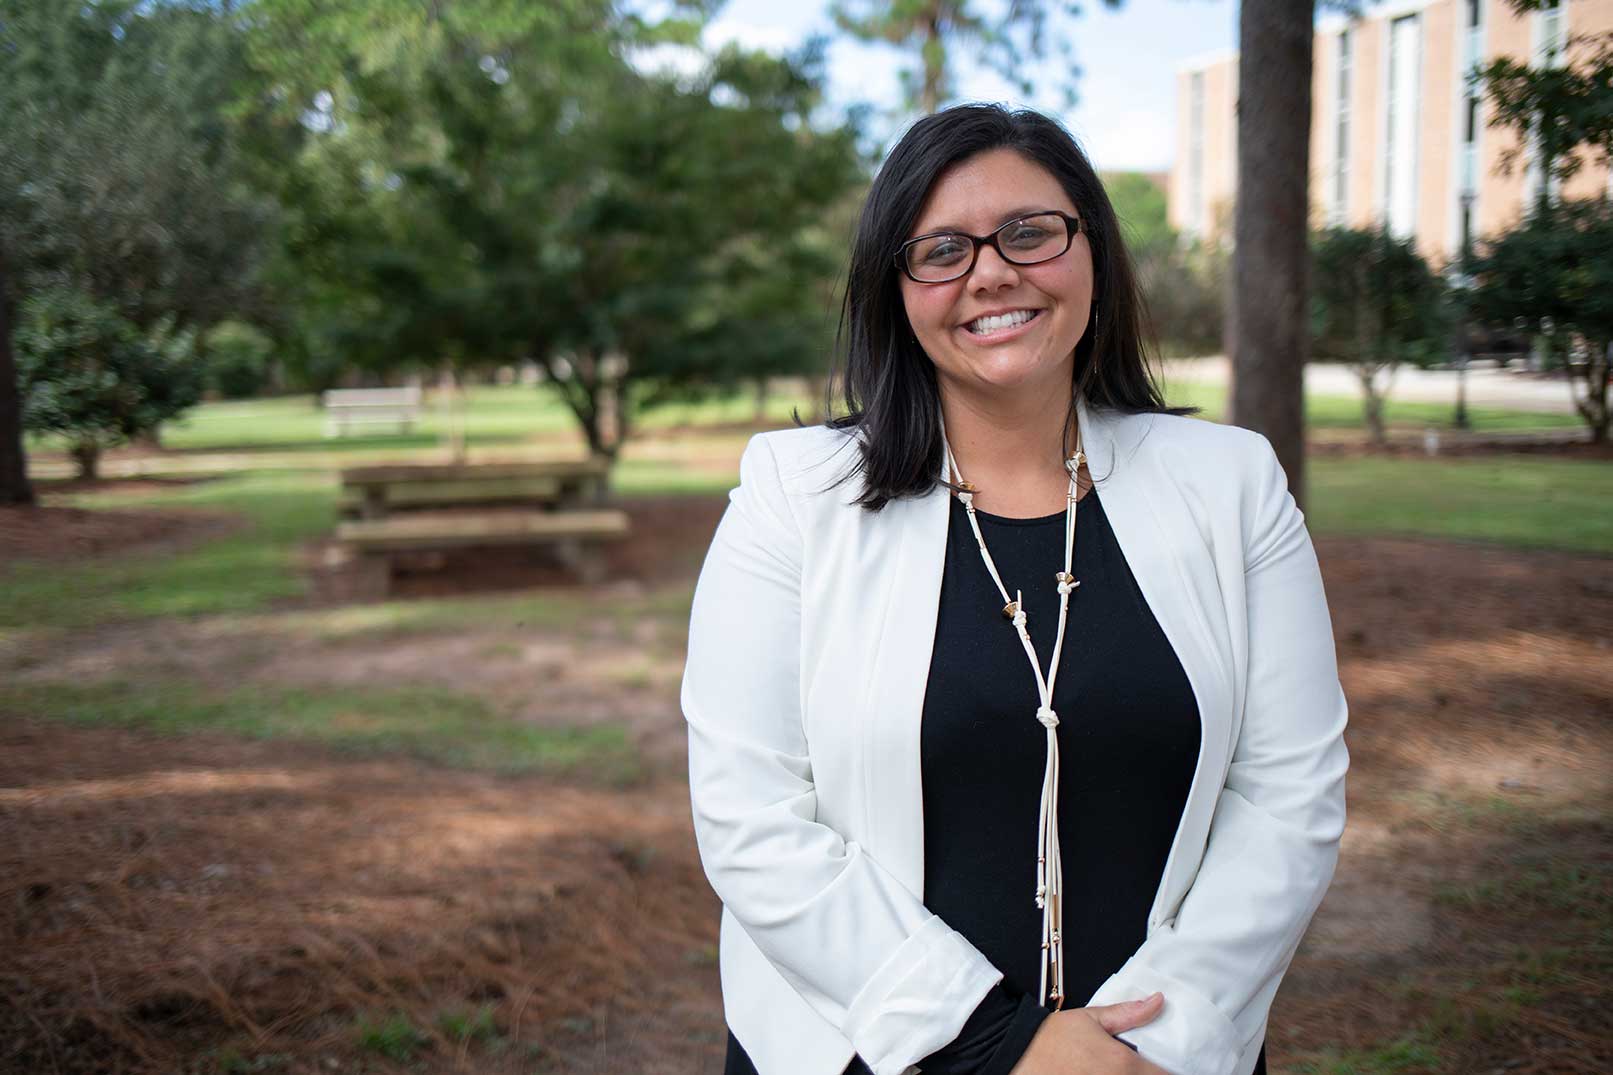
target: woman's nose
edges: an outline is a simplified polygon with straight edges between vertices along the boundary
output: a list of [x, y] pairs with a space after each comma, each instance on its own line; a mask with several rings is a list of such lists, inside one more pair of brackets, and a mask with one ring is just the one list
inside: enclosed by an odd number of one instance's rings
[[969, 277], [969, 286], [975, 290], [990, 290], [1017, 284], [1019, 278], [1016, 266], [1004, 259], [994, 246], [982, 243], [976, 261]]

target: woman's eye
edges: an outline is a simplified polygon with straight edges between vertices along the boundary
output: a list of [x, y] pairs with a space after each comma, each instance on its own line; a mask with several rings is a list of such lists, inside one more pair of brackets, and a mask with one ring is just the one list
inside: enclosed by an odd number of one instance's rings
[[1047, 230], [1031, 225], [1020, 225], [1010, 230], [1007, 236], [1008, 243], [1013, 246], [1025, 248], [1035, 247], [1048, 239], [1050, 234]]
[[928, 247], [922, 251], [922, 260], [929, 264], [945, 264], [956, 261], [965, 254], [965, 246], [953, 239], [939, 240], [935, 245]]

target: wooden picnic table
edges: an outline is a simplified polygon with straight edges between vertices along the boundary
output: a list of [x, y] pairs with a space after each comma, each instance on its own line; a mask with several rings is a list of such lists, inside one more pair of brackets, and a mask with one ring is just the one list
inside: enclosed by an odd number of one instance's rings
[[582, 460], [479, 464], [402, 464], [352, 468], [342, 471], [344, 520], [338, 524], [337, 539], [357, 556], [384, 594], [396, 559], [409, 555], [481, 547], [521, 545], [547, 548], [586, 582], [596, 581], [604, 574], [600, 544], [628, 536], [629, 522], [626, 512], [599, 505], [610, 461], [593, 456]]
[[610, 461], [596, 456], [587, 459], [477, 464], [392, 464], [343, 469], [343, 514], [368, 519], [384, 518], [393, 511], [472, 505], [519, 504], [556, 508], [596, 500], [610, 471]]

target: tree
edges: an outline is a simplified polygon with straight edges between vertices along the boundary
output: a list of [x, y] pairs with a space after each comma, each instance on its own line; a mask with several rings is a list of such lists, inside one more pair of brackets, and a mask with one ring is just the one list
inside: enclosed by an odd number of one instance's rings
[[[1567, 39], [1561, 52], [1546, 55], [1544, 64], [1536, 68], [1506, 57], [1473, 69], [1469, 82], [1487, 96], [1490, 106], [1489, 126], [1517, 131], [1520, 142], [1501, 156], [1500, 171], [1508, 173], [1531, 146], [1540, 171], [1532, 233], [1537, 241], [1559, 216], [1546, 211], [1556, 196], [1554, 181], [1566, 181], [1592, 159], [1613, 167], [1613, 33], [1598, 35], [1574, 35]], [[1511, 0], [1511, 5], [1519, 15], [1554, 5], [1552, 0]], [[1553, 333], [1542, 333], [1535, 340], [1550, 353]], [[1525, 322], [1540, 324], [1539, 317], [1522, 316]]]
[[1451, 331], [1442, 282], [1417, 253], [1411, 240], [1395, 238], [1382, 227], [1373, 229], [1330, 228], [1317, 234], [1311, 248], [1311, 328], [1314, 350], [1319, 356], [1348, 363], [1356, 374], [1363, 393], [1364, 412], [1374, 443], [1386, 443], [1383, 409], [1401, 363], [1428, 367], [1445, 356]]
[[1226, 256], [1217, 246], [1184, 241], [1168, 224], [1165, 194], [1160, 184], [1143, 172], [1112, 173], [1101, 177], [1124, 232], [1128, 250], [1133, 259], [1152, 328], [1165, 353], [1186, 356], [1214, 353], [1222, 344], [1225, 312]]
[[1162, 246], [1176, 245], [1178, 234], [1169, 226], [1166, 190], [1155, 178], [1144, 172], [1115, 172], [1100, 175], [1101, 181], [1123, 229], [1127, 246], [1135, 255]]
[[269, 381], [273, 345], [271, 340], [255, 326], [239, 321], [230, 320], [220, 323], [208, 331], [204, 338], [208, 386], [225, 399], [246, 399], [258, 395]]
[[[1066, 0], [1013, 0], [999, 18], [988, 16], [969, 0], [834, 0], [829, 10], [838, 27], [858, 40], [885, 43], [917, 54], [918, 70], [905, 69], [901, 74], [908, 105], [924, 114], [934, 113], [953, 92], [952, 47], [967, 44], [984, 64], [1028, 95], [1036, 88], [1026, 61], [1039, 61], [1050, 52], [1063, 57], [1070, 54], [1069, 41], [1047, 29], [1050, 15], [1076, 16], [1080, 5]], [[1079, 71], [1071, 63], [1069, 80], [1063, 86], [1067, 106], [1074, 103], [1073, 82]], [[1118, 7], [1121, 0], [1103, 0], [1106, 6]]]
[[1293, 497], [1303, 506], [1305, 501], [1303, 369], [1307, 361], [1308, 177], [1314, 0], [1244, 0], [1240, 10], [1237, 127], [1238, 170], [1229, 333], [1233, 372], [1228, 419], [1266, 435], [1283, 465]]
[[50, 288], [35, 293], [22, 304], [16, 340], [23, 427], [32, 432], [65, 436], [83, 478], [96, 478], [99, 456], [108, 447], [131, 440], [194, 405], [200, 398], [204, 372], [191, 333], [163, 324], [149, 336], [123, 317], [113, 306], [72, 288]]
[[0, 24], [0, 49], [10, 54], [0, 74], [0, 222], [11, 241], [13, 284], [25, 291], [34, 283], [69, 284], [118, 305], [124, 316], [143, 329], [171, 316], [180, 325], [201, 327], [253, 307], [255, 267], [262, 248], [269, 206], [241, 186], [224, 109], [239, 77], [241, 31], [213, 6], [122, 2], [64, 5], [46, 0], [14, 0]]
[[[1592, 159], [1606, 166], [1613, 165], [1613, 33], [1594, 36], [1577, 34], [1566, 41], [1563, 57], [1550, 56], [1545, 66], [1532, 67], [1511, 58], [1501, 58], [1473, 70], [1469, 80], [1484, 91], [1491, 106], [1490, 127], [1514, 129], [1520, 136], [1519, 144], [1503, 154], [1500, 164], [1503, 173], [1514, 167], [1527, 146], [1533, 144], [1542, 175], [1538, 198], [1541, 203], [1550, 200], [1550, 186], [1545, 177], [1566, 180]], [[1520, 14], [1543, 6], [1541, 0], [1514, 0], [1512, 5]]]
[[1474, 281], [1470, 309], [1480, 321], [1496, 327], [1520, 326], [1577, 343], [1581, 358], [1569, 364], [1569, 383], [1576, 408], [1589, 426], [1594, 442], [1606, 442], [1609, 435], [1609, 350], [1613, 345], [1613, 218], [1613, 201], [1605, 197], [1536, 206], [1517, 229], [1482, 243], [1468, 270]]
[[21, 403], [13, 351], [4, 249], [0, 247], [0, 504], [33, 503], [35, 498], [27, 473], [27, 465], [22, 436]]
[[594, 0], [505, 8], [504, 0], [468, 0], [431, 11], [411, 5], [387, 25], [393, 48], [372, 57], [363, 3], [329, 8], [353, 16], [350, 41], [319, 41], [347, 59], [300, 58], [307, 39], [278, 27], [281, 15], [301, 26], [302, 4], [269, 0], [261, 8], [271, 40], [289, 42], [266, 61], [318, 117], [298, 157], [297, 208], [287, 205], [291, 260], [303, 285], [336, 296], [323, 331], [340, 328], [345, 346], [377, 367], [446, 365], [455, 370], [532, 358], [543, 366], [596, 453], [615, 456], [639, 408], [701, 382], [821, 366], [832, 336], [828, 293], [839, 248], [824, 231], [825, 212], [865, 176], [852, 127], [818, 129], [809, 120], [819, 100], [821, 50], [781, 59], [729, 47], [693, 76], [644, 72], [624, 58], [645, 42], [698, 40], [698, 24], [643, 25]]
[[[0, 198], [0, 242], [9, 257], [6, 283], [12, 304], [40, 289], [67, 289], [91, 296], [147, 335], [206, 325], [230, 314], [250, 312], [257, 298], [255, 275], [267, 222], [267, 205], [242, 187], [224, 113], [240, 58], [240, 32], [231, 15], [209, 4], [110, 2], [69, 6], [44, 0], [11, 0], [0, 21]], [[5, 409], [0, 406], [0, 439], [10, 439]]]
[[1138, 279], [1146, 301], [1151, 325], [1166, 355], [1199, 356], [1217, 353], [1223, 344], [1225, 329], [1228, 257], [1218, 244], [1188, 243], [1143, 245], [1136, 253]]

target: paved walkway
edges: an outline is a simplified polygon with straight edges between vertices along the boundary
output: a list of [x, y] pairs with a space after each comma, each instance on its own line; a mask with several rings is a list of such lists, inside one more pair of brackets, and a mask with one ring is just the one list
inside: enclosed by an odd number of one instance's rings
[[[1467, 397], [1469, 404], [1562, 414], [1575, 414], [1568, 383], [1562, 377], [1495, 368], [1477, 368], [1468, 372]], [[1456, 397], [1457, 372], [1401, 367], [1394, 377], [1391, 400], [1453, 403]], [[1305, 370], [1306, 393], [1358, 396], [1360, 391], [1358, 380], [1350, 367], [1332, 363], [1311, 363]], [[1204, 382], [1224, 385], [1229, 382], [1230, 363], [1222, 356], [1168, 361], [1164, 364], [1166, 380]]]

